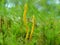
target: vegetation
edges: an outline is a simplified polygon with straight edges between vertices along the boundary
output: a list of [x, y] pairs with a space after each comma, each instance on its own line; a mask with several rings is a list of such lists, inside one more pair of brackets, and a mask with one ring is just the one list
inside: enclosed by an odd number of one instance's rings
[[60, 4], [59, 0], [0, 0], [0, 45], [60, 45]]

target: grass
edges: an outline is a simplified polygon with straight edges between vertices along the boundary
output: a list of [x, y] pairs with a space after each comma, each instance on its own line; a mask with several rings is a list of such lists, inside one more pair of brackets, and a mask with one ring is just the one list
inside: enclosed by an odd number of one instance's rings
[[[0, 13], [1, 11], [0, 16], [0, 45], [60, 45], [60, 18], [59, 14], [60, 16], [59, 9], [59, 5], [55, 4], [51, 4], [51, 5], [46, 4], [46, 1], [44, 1], [40, 0], [42, 1], [40, 5], [40, 1], [38, 1], [36, 2], [35, 0], [31, 1], [30, 0], [28, 1], [24, 2], [26, 1], [21, 1], [20, 7], [19, 5], [15, 5], [17, 6], [11, 8], [3, 7], [3, 5], [2, 4], [4, 3], [1, 4], [0, 9]], [[41, 10], [40, 8], [41, 6]]]

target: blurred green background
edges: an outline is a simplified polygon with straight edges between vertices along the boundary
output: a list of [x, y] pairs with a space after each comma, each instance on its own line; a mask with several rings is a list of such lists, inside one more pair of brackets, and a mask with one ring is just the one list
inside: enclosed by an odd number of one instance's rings
[[[60, 45], [60, 0], [0, 0], [0, 45]], [[23, 20], [24, 6], [27, 2], [28, 7], [27, 14], [26, 13], [27, 17], [26, 15], [28, 22], [29, 31], [29, 35], [30, 35], [32, 24], [31, 19], [32, 21], [32, 17], [34, 14], [35, 18], [35, 24], [34, 31], [32, 35], [32, 40], [27, 39], [29, 40], [25, 40], [26, 34], [26, 29], [24, 25]]]

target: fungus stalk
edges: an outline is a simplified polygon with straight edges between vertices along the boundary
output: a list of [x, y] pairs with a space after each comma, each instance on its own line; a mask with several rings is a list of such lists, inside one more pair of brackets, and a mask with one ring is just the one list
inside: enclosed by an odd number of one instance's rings
[[33, 32], [34, 32], [34, 27], [35, 21], [34, 16], [33, 14], [32, 23], [32, 27], [30, 36], [30, 40], [31, 40]]
[[26, 28], [26, 40], [28, 37], [28, 30], [27, 19], [26, 17], [28, 6], [26, 3], [24, 6], [24, 11], [23, 18], [24, 24]]

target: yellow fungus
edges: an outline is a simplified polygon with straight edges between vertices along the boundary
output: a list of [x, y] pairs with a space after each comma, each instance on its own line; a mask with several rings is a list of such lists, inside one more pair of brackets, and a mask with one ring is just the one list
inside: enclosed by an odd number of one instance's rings
[[33, 32], [34, 32], [34, 27], [35, 21], [34, 16], [33, 14], [32, 23], [32, 28], [30, 36], [30, 40], [31, 40]]
[[24, 24], [26, 28], [26, 40], [28, 37], [28, 29], [27, 20], [26, 16], [28, 7], [27, 2], [24, 6], [24, 10], [23, 17]]

